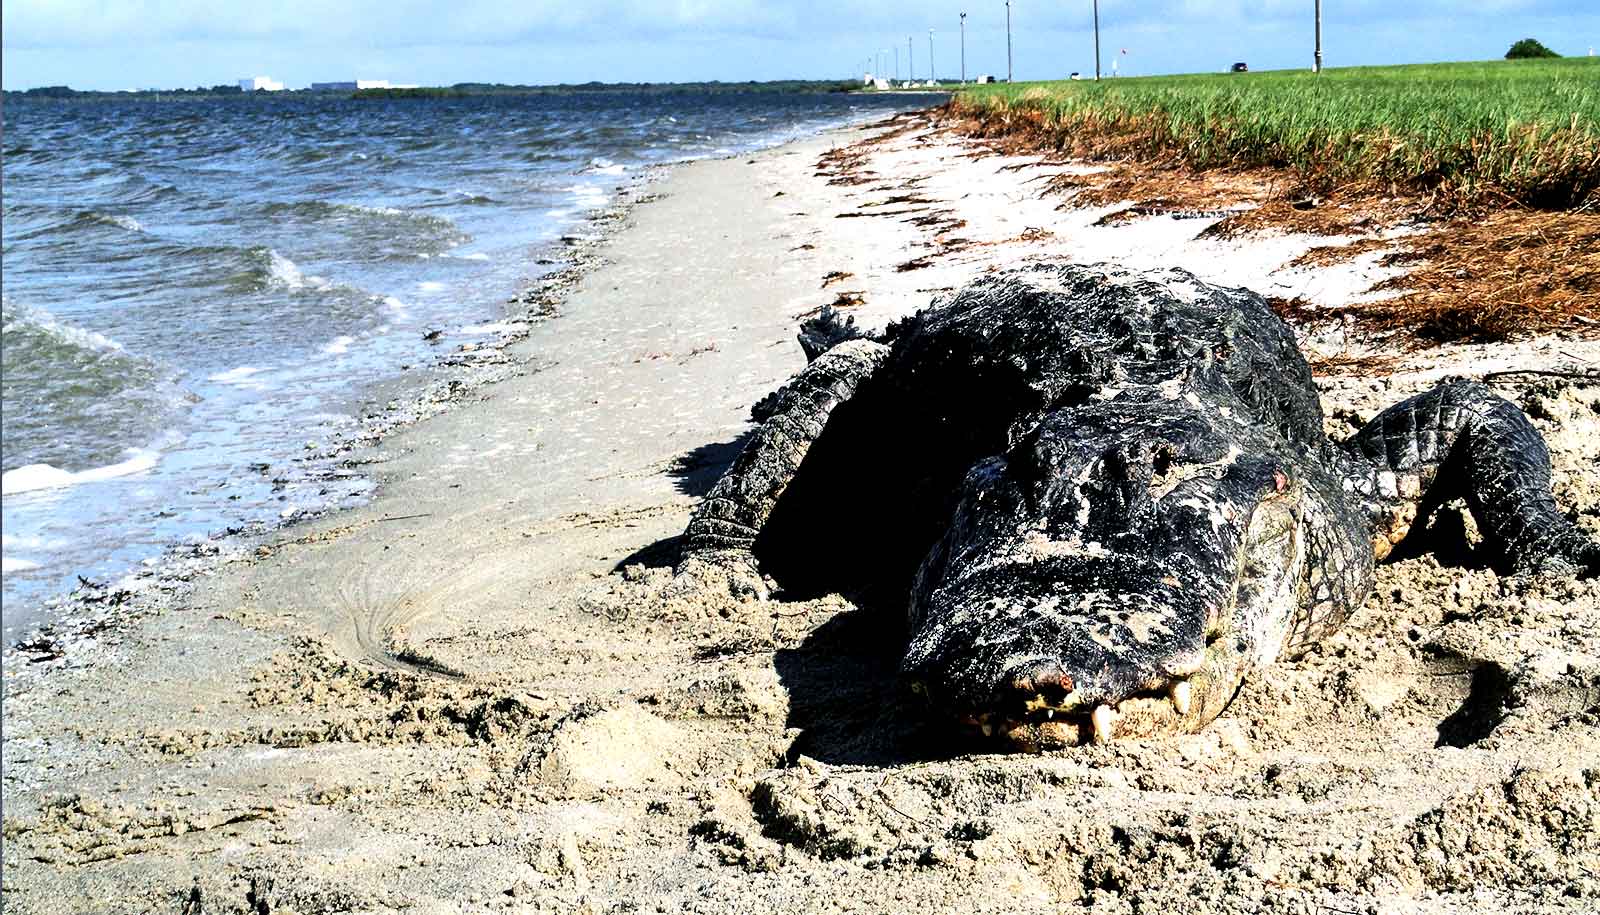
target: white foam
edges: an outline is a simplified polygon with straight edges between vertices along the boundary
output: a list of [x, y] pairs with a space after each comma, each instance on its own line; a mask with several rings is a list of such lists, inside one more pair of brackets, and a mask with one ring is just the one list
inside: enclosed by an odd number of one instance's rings
[[394, 296], [387, 296], [381, 301], [384, 307], [396, 313], [405, 313], [408, 307], [403, 301]]
[[30, 560], [6, 556], [0, 558], [0, 574], [8, 574], [13, 572], [24, 571], [39, 568], [40, 564]]
[[272, 366], [258, 367], [246, 365], [211, 375], [207, 377], [207, 381], [226, 384], [241, 384], [252, 376], [261, 372], [269, 370]]
[[341, 335], [321, 348], [321, 352], [328, 355], [339, 355], [348, 352], [349, 347], [354, 341], [354, 337], [347, 335]]
[[300, 289], [308, 286], [318, 289], [327, 288], [331, 283], [322, 277], [305, 275], [294, 262], [270, 247], [267, 251], [269, 260], [268, 271], [268, 282], [290, 289]]
[[100, 481], [141, 473], [153, 468], [159, 461], [158, 452], [142, 449], [125, 449], [127, 458], [119, 463], [77, 472], [66, 471], [47, 464], [35, 464], [19, 467], [0, 475], [0, 495], [10, 495], [42, 489], [55, 488]]
[[462, 326], [457, 333], [469, 335], [480, 335], [506, 333], [521, 329], [523, 325], [519, 323], [499, 322]]
[[[4, 330], [9, 332], [20, 330], [30, 325], [66, 343], [88, 350], [103, 352], [119, 352], [125, 349], [121, 343], [101, 334], [63, 322], [44, 309], [28, 305], [17, 307], [16, 316], [5, 322]], [[13, 303], [8, 299], [7, 306]]]
[[61, 538], [48, 538], [40, 536], [17, 536], [9, 534], [0, 535], [0, 546], [7, 550], [46, 551], [53, 551], [68, 545], [71, 541]]
[[446, 288], [444, 283], [433, 281], [423, 281], [418, 283], [418, 290], [425, 292], [435, 292], [444, 290]]
[[478, 252], [462, 255], [454, 255], [459, 259], [479, 261], [488, 261], [490, 258], [488, 253]]
[[94, 213], [94, 219], [105, 224], [113, 225], [131, 232], [143, 232], [145, 227], [132, 217], [121, 214], [112, 214]]

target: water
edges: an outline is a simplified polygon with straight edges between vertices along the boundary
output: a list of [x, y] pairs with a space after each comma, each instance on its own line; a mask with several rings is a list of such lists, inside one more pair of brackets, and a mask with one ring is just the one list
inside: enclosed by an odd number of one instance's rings
[[163, 103], [7, 104], [3, 143], [3, 575], [6, 641], [39, 621], [42, 601], [83, 577], [113, 578], [176, 543], [359, 494], [365, 483], [287, 490], [272, 483], [274, 469], [351, 419], [345, 407], [356, 388], [401, 375], [401, 365], [428, 361], [424, 332], [443, 329], [448, 344], [472, 341], [526, 281], [540, 275], [553, 245], [647, 165], [746, 151], [909, 105], [904, 99], [821, 95], [587, 95], [383, 101], [277, 98]]

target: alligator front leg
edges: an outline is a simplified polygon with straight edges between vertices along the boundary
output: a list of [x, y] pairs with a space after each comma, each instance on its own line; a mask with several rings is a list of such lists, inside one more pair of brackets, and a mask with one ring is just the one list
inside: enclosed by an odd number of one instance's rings
[[1464, 497], [1486, 539], [1516, 571], [1575, 565], [1582, 575], [1600, 574], [1600, 547], [1558, 512], [1552, 496], [1550, 458], [1543, 439], [1522, 411], [1478, 381], [1453, 380], [1385, 410], [1342, 445], [1358, 461], [1347, 486], [1368, 505], [1377, 557], [1381, 559], [1409, 533], [1424, 505], [1435, 506], [1457, 496]]
[[695, 511], [686, 529], [679, 574], [709, 565], [728, 575], [736, 590], [764, 594], [752, 549], [757, 537], [812, 444], [820, 436], [835, 408], [852, 397], [888, 354], [887, 346], [867, 339], [852, 339], [837, 345], [818, 356], [785, 387], [764, 423], [754, 433], [743, 451]]

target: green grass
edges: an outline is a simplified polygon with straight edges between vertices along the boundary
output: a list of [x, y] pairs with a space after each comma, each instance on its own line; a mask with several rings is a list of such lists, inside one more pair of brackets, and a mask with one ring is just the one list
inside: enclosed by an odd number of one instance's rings
[[1508, 202], [1552, 209], [1591, 207], [1600, 196], [1600, 57], [1328, 69], [1319, 76], [1306, 71], [1287, 71], [968, 86], [953, 102], [956, 111], [976, 117], [986, 135], [1009, 135], [1078, 154], [1172, 160], [1197, 168], [1271, 166], [1291, 168], [1319, 191], [1356, 183], [1411, 192], [1429, 192], [1460, 202]]

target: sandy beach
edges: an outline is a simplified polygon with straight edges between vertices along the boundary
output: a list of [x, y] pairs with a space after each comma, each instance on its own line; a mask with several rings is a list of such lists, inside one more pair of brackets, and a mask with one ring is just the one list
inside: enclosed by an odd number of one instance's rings
[[[1380, 566], [1378, 591], [1342, 631], [1304, 658], [1277, 665], [1201, 735], [1013, 756], [962, 743], [918, 715], [896, 684], [902, 606], [857, 606], [844, 596], [746, 601], [673, 581], [677, 534], [751, 429], [749, 407], [805, 364], [794, 326], [827, 303], [878, 329], [990, 270], [1042, 257], [1171, 268], [1315, 307], [1357, 302], [1400, 272], [1380, 255], [1422, 227], [1377, 227], [1364, 239], [1267, 234], [1227, 240], [1203, 233], [1220, 215], [1154, 214], [1100, 223], [1123, 206], [1079, 207], [1044, 188], [1056, 174], [1092, 178], [1098, 166], [998, 154], [914, 115], [868, 129], [837, 131], [745, 157], [685, 163], [646, 189], [548, 320], [532, 324], [495, 382], [351, 455], [378, 483], [370, 503], [213, 548], [182, 584], [149, 587], [52, 657], [12, 649], [4, 660], [4, 887], [9, 912], [178, 912], [197, 893], [207, 912], [1286, 912], [1594, 911], [1600, 885], [1600, 581], [1500, 577], [1473, 550], [1471, 521], [1448, 505], [1418, 548]], [[1563, 337], [1418, 350], [1334, 323], [1304, 329], [1332, 433], [1344, 436], [1380, 410], [1450, 374], [1485, 376], [1529, 413], [1551, 446], [1557, 502], [1600, 537], [1600, 384], [1576, 376], [1600, 366], [1600, 341]], [[1363, 240], [1363, 254], [1324, 266], [1292, 265], [1311, 248]]]

